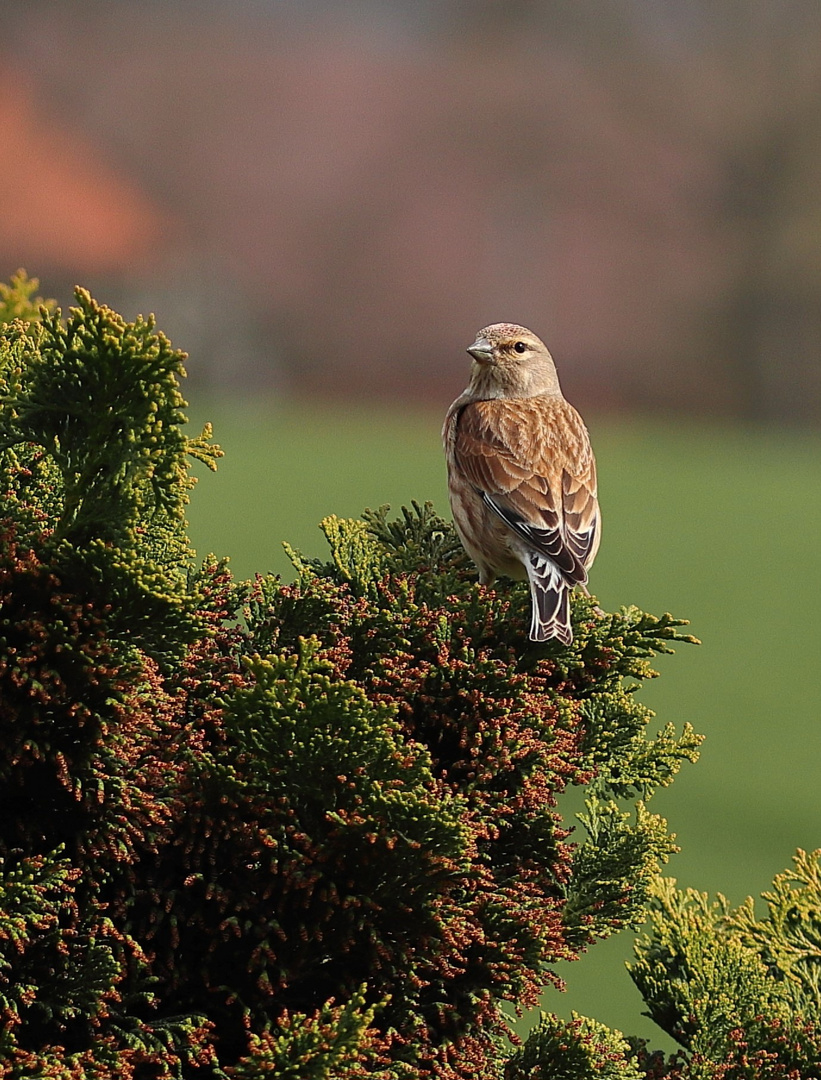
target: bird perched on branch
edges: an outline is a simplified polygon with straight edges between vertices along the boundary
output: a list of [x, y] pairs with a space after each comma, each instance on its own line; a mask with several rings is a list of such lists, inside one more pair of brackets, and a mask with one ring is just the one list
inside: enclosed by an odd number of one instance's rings
[[530, 639], [540, 642], [554, 637], [568, 645], [572, 640], [568, 594], [577, 585], [586, 591], [589, 570], [601, 540], [595, 461], [586, 427], [577, 412], [562, 395], [554, 362], [544, 343], [529, 330], [516, 324], [500, 323], [483, 328], [467, 351], [473, 357], [470, 384], [449, 408], [443, 430], [451, 505], [456, 529], [466, 550], [479, 569], [479, 583], [491, 586], [498, 574], [529, 581], [532, 605]]

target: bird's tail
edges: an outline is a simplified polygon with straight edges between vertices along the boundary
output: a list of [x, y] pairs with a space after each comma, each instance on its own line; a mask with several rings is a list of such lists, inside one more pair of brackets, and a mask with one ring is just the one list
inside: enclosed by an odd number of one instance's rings
[[525, 564], [531, 591], [531, 623], [529, 635], [531, 640], [540, 641], [556, 638], [564, 644], [569, 645], [573, 638], [569, 610], [569, 599], [570, 587], [556, 565], [542, 555], [532, 552], [527, 555]]

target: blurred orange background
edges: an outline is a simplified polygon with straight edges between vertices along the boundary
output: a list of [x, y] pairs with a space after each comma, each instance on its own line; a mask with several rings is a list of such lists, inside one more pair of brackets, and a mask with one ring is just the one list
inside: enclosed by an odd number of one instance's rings
[[72, 3], [3, 4], [0, 44], [0, 276], [23, 266], [65, 304], [77, 282], [128, 316], [152, 310], [175, 344], [190, 352], [192, 380], [211, 390], [415, 400], [446, 405], [465, 383], [465, 348], [478, 326], [501, 319], [525, 323], [546, 339], [556, 357], [567, 395], [582, 409], [718, 415], [807, 425], [821, 417], [821, 7], [816, 0], [439, 0], [396, 2], [78, 0]]

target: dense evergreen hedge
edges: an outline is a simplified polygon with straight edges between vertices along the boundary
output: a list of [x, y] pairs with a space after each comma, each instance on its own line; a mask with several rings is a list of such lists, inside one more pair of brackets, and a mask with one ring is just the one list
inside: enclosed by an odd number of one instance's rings
[[[0, 1077], [19, 1078], [410, 1078], [522, 1080], [539, 1077], [809, 1077], [819, 1056], [817, 948], [802, 945], [804, 929], [818, 930], [818, 864], [805, 856], [797, 890], [781, 881], [769, 921], [679, 894], [657, 874], [673, 845], [665, 824], [645, 804], [698, 749], [691, 729], [647, 735], [652, 715], [636, 695], [654, 654], [683, 639], [680, 620], [630, 609], [606, 615], [588, 598], [575, 597], [573, 646], [528, 642], [528, 600], [523, 588], [480, 589], [452, 531], [429, 505], [321, 523], [330, 549], [326, 563], [294, 556], [295, 583], [264, 576], [238, 583], [211, 557], [198, 566], [184, 531], [191, 456], [213, 465], [220, 453], [208, 431], [187, 437], [179, 387], [183, 358], [147, 319], [129, 324], [81, 291], [68, 318], [32, 297], [36, 285], [20, 274], [0, 294], [0, 779]], [[544, 1017], [523, 1046], [511, 1036], [503, 1007], [531, 1009], [568, 960], [620, 927], [640, 925], [650, 904], [656, 920], [632, 971], [654, 1016], [687, 1050], [668, 1063], [591, 1020]], [[587, 808], [577, 832], [558, 813], [557, 798], [570, 784], [585, 787]]]

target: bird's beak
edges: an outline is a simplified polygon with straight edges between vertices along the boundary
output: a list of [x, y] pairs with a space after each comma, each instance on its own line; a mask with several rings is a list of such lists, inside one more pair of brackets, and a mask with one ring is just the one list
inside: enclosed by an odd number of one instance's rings
[[480, 364], [488, 364], [493, 362], [492, 346], [486, 338], [480, 336], [466, 351]]

